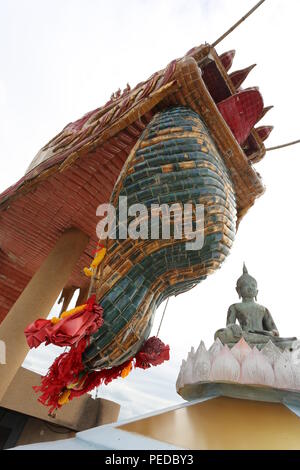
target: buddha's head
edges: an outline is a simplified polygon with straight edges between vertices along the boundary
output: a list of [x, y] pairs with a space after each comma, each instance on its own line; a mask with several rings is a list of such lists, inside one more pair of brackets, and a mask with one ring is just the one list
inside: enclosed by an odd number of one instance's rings
[[246, 299], [244, 298], [251, 299], [257, 299], [258, 290], [257, 287], [257, 282], [253, 277], [249, 275], [246, 267], [244, 262], [243, 269], [243, 273], [241, 277], [237, 280], [236, 290], [239, 296], [239, 298]]

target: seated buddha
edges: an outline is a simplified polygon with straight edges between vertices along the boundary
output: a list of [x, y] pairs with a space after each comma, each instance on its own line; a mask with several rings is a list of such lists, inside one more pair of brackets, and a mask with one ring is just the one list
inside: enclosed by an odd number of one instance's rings
[[244, 263], [242, 276], [238, 279], [236, 287], [237, 292], [242, 301], [231, 305], [228, 310], [226, 328], [218, 330], [215, 334], [215, 339], [219, 338], [222, 343], [232, 347], [243, 337], [251, 347], [255, 346], [260, 349], [271, 340], [276, 346], [282, 349], [291, 348], [292, 344], [297, 338], [293, 337], [289, 338], [281, 338], [277, 327], [268, 309], [256, 302], [258, 292], [256, 280], [248, 274], [247, 268]]

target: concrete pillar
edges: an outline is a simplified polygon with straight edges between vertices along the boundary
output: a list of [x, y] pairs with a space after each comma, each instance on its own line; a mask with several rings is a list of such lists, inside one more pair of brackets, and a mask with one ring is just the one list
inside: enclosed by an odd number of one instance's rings
[[0, 325], [0, 340], [4, 341], [6, 346], [6, 364], [0, 365], [0, 401], [19, 368], [22, 364], [29, 350], [24, 333], [25, 327], [38, 318], [47, 317], [59, 294], [66, 284], [76, 263], [81, 255], [88, 242], [88, 236], [77, 229], [70, 229], [63, 233], [48, 256], [34, 275], [3, 321]]

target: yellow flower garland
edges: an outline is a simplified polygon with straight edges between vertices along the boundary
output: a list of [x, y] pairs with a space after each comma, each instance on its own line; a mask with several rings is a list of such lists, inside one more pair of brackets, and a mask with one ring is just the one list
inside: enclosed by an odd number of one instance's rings
[[69, 402], [69, 398], [71, 393], [71, 390], [65, 390], [59, 398], [58, 400], [58, 404], [62, 406]]
[[122, 378], [124, 378], [128, 376], [132, 369], [132, 364], [130, 361], [130, 364], [122, 370], [121, 375]]
[[63, 312], [60, 316], [59, 318], [55, 317], [52, 318], [51, 321], [54, 324], [58, 323], [60, 320], [72, 315], [76, 313], [78, 313], [82, 311], [86, 308], [87, 304], [83, 304], [83, 305], [76, 307], [68, 311]]
[[96, 269], [102, 261], [106, 253], [106, 248], [104, 247], [102, 247], [97, 253], [89, 268], [85, 267], [83, 271], [87, 277], [92, 277]]

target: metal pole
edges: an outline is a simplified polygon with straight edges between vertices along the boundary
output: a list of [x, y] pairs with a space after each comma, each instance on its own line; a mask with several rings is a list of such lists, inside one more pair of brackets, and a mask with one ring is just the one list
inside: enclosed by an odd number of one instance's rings
[[218, 44], [226, 37], [235, 29], [245, 20], [263, 3], [266, 1], [264, 0], [260, 0], [249, 12], [238, 21], [227, 31], [215, 41], [212, 45], [212, 47], [214, 47]]
[[300, 143], [300, 139], [298, 140], [284, 144], [268, 148], [266, 148], [266, 151], [270, 151], [279, 149], [294, 145]]
[[157, 336], [158, 337], [161, 327], [165, 314], [168, 304], [169, 300], [169, 296], [168, 298], [165, 305], [161, 320], [157, 333], [156, 337]]

